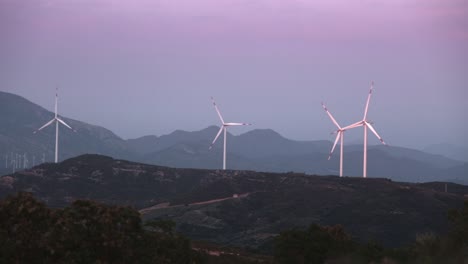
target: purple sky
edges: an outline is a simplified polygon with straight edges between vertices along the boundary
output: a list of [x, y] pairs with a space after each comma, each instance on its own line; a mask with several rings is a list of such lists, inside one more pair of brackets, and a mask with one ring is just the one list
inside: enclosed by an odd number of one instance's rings
[[[464, 0], [233, 0], [66, 0], [0, 0], [0, 90], [19, 94], [52, 111], [55, 85], [60, 87], [60, 114], [111, 129], [125, 139], [151, 134], [160, 135], [169, 133], [176, 129], [197, 130], [219, 122], [210, 101], [210, 95], [215, 97], [226, 121], [255, 123], [251, 128], [272, 128], [289, 138], [302, 140], [333, 139], [328, 133], [335, 128], [319, 105], [323, 100], [341, 124], [346, 125], [361, 119], [371, 79], [375, 81], [375, 90], [368, 116], [385, 140], [392, 145], [415, 147], [444, 142], [467, 144], [468, 125], [466, 121], [468, 92], [468, 1]], [[362, 129], [348, 132], [347, 142], [362, 141]], [[229, 130], [235, 134], [247, 131], [244, 127]], [[370, 143], [378, 143], [372, 137]]]

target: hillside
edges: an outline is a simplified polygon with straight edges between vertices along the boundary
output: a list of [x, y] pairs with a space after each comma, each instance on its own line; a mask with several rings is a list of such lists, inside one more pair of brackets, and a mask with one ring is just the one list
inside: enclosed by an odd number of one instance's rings
[[324, 225], [342, 224], [352, 235], [361, 240], [375, 239], [391, 246], [402, 245], [413, 240], [417, 233], [430, 231], [445, 232], [447, 228], [447, 209], [461, 207], [468, 192], [468, 186], [449, 184], [448, 193], [440, 190], [439, 184], [417, 184], [396, 182], [386, 179], [370, 179], [328, 176], [317, 176], [294, 173], [281, 174], [246, 171], [229, 171], [189, 169], [177, 169], [130, 162], [97, 155], [85, 155], [56, 164], [44, 164], [25, 171], [0, 177], [0, 197], [19, 191], [28, 191], [54, 207], [62, 207], [77, 199], [91, 199], [111, 204], [132, 205], [141, 210], [145, 219], [158, 218], [169, 218], [176, 221], [179, 231], [197, 240], [205, 240], [228, 245], [258, 247], [267, 247], [269, 240], [282, 230], [294, 227], [305, 227], [312, 223]]

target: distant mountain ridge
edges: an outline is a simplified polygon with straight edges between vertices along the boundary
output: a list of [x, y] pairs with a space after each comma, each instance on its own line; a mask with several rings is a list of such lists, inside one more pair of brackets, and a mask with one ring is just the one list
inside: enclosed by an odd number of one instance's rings
[[435, 154], [442, 155], [449, 158], [460, 161], [468, 162], [468, 147], [466, 146], [455, 145], [446, 143], [441, 143], [437, 144], [434, 144], [427, 146], [421, 150], [425, 152]]
[[[32, 133], [54, 117], [53, 113], [19, 96], [10, 93], [0, 92], [0, 119], [3, 123], [0, 127], [0, 152], [3, 162], [1, 163], [3, 171], [5, 171], [5, 165], [12, 166], [12, 161], [18, 160], [24, 165], [23, 159], [16, 159], [16, 157], [12, 160], [12, 156], [27, 154], [29, 166], [31, 166], [33, 161], [34, 156], [38, 165], [44, 155], [47, 162], [53, 159], [55, 144], [55, 129], [51, 127], [46, 128], [35, 134]], [[62, 126], [58, 128], [60, 132], [59, 141], [60, 146], [59, 153], [60, 160], [63, 159], [86, 153], [97, 153], [130, 159], [132, 158], [132, 153], [128, 150], [127, 143], [108, 129], [64, 117], [61, 117], [78, 132], [76, 133]]]
[[[107, 129], [68, 118], [63, 118], [76, 130], [77, 134], [61, 126], [59, 140], [60, 144], [59, 159], [62, 160], [86, 153], [102, 154], [122, 159], [179, 168], [195, 168], [218, 169], [222, 164], [222, 140], [218, 140], [211, 152], [208, 148], [219, 128], [215, 126], [192, 132], [177, 130], [167, 135], [159, 136], [150, 135], [134, 139], [124, 140]], [[337, 174], [339, 167], [339, 149], [336, 150], [331, 160], [326, 160], [332, 143], [326, 140], [306, 141], [298, 141], [287, 139], [271, 129], [256, 129], [237, 136], [227, 133], [228, 146], [227, 163], [229, 169], [238, 169], [277, 172], [285, 172], [292, 171], [323, 175]], [[25, 162], [20, 158], [26, 154], [28, 158], [28, 167], [32, 166], [34, 157], [35, 164], [39, 164], [45, 155], [47, 161], [52, 161], [55, 141], [55, 129], [47, 128], [36, 134], [31, 133], [53, 117], [53, 113], [17, 95], [0, 92], [0, 118], [4, 125], [0, 126], [0, 157], [6, 162], [0, 162], [0, 174], [11, 172], [12, 160], [19, 160], [23, 166]], [[466, 163], [441, 156], [407, 148], [380, 146], [369, 146], [368, 172], [370, 177], [387, 177], [395, 180], [420, 181], [448, 180], [460, 183], [468, 183], [466, 167]], [[358, 176], [362, 173], [362, 145], [347, 145], [345, 149], [344, 170], [345, 175]]]

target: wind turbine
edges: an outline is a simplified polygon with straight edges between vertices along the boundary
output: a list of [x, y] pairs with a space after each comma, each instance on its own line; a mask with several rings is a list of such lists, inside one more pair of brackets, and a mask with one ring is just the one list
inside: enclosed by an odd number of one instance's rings
[[345, 130], [354, 128], [362, 126], [364, 127], [364, 143], [363, 152], [364, 150], [363, 159], [363, 177], [366, 178], [367, 176], [367, 128], [369, 128], [380, 141], [383, 145], [387, 145], [367, 119], [367, 114], [372, 93], [373, 92], [374, 82], [372, 81], [365, 108], [364, 115], [363, 119], [362, 120], [348, 126], [344, 128]]
[[60, 118], [59, 119], [58, 112], [58, 88], [56, 89], [55, 106], [55, 117], [51, 120], [35, 131], [33, 132], [34, 134], [55, 122], [56, 127], [56, 131], [55, 150], [55, 163], [59, 162], [58, 161], [58, 133], [59, 123], [63, 124], [63, 125], [72, 130], [75, 132], [77, 132], [73, 129]]
[[217, 106], [213, 97], [211, 97], [212, 102], [219, 117], [221, 121], [222, 125], [220, 129], [209, 148], [210, 149], [211, 149], [223, 130], [224, 132], [224, 141], [223, 160], [223, 170], [226, 170], [226, 149], [227, 131], [227, 127], [232, 126], [241, 126], [252, 125], [248, 123], [234, 123], [230, 122], [228, 123], [224, 122], [224, 120]]
[[344, 136], [344, 132], [347, 130], [340, 126], [333, 116], [329, 111], [323, 102], [322, 101], [322, 106], [332, 121], [337, 127], [339, 129], [332, 133], [336, 133], [337, 135], [332, 148], [329, 154], [328, 159], [329, 161], [330, 159], [339, 139], [340, 140], [341, 138], [340, 147], [340, 177], [344, 176], [343, 175], [343, 156]]

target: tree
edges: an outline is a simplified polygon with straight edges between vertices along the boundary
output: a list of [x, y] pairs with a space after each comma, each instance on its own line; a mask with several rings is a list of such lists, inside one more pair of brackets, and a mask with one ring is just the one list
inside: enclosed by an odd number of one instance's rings
[[458, 210], [454, 209], [450, 210], [448, 214], [448, 218], [452, 225], [449, 235], [452, 240], [458, 245], [463, 246], [468, 246], [468, 200], [465, 200], [463, 209]]
[[275, 259], [280, 263], [323, 263], [327, 258], [339, 256], [347, 253], [354, 248], [351, 238], [340, 225], [322, 227], [313, 223], [306, 231], [298, 230], [291, 230], [283, 232], [276, 238], [275, 245]]
[[173, 232], [175, 224], [171, 221], [152, 222], [158, 231], [144, 230], [139, 212], [132, 208], [128, 207], [104, 205], [93, 201], [85, 201], [77, 200], [68, 207], [54, 210], [47, 208], [43, 203], [36, 200], [29, 193], [19, 193], [0, 202], [0, 263], [177, 263], [201, 263], [199, 255], [191, 249], [190, 240]]
[[109, 206], [90, 201], [85, 201], [77, 200], [70, 206], [60, 211], [53, 229], [50, 242], [51, 247], [55, 249], [55, 260], [63, 259], [68, 262], [77, 263], [91, 263], [96, 261], [102, 263], [128, 263], [135, 255], [137, 241], [143, 236], [142, 232], [141, 221], [139, 213], [135, 210], [129, 207]]
[[50, 227], [53, 222], [52, 210], [48, 209], [44, 204], [35, 200], [30, 193], [21, 192], [0, 201], [0, 263], [37, 263], [49, 258], [49, 253], [47, 243]]
[[451, 223], [451, 228], [449, 232], [448, 239], [448, 249], [449, 254], [453, 256], [454, 262], [459, 261], [464, 263], [468, 263], [468, 200], [464, 200], [464, 207], [458, 210], [454, 209], [449, 211], [448, 216], [449, 220]]

